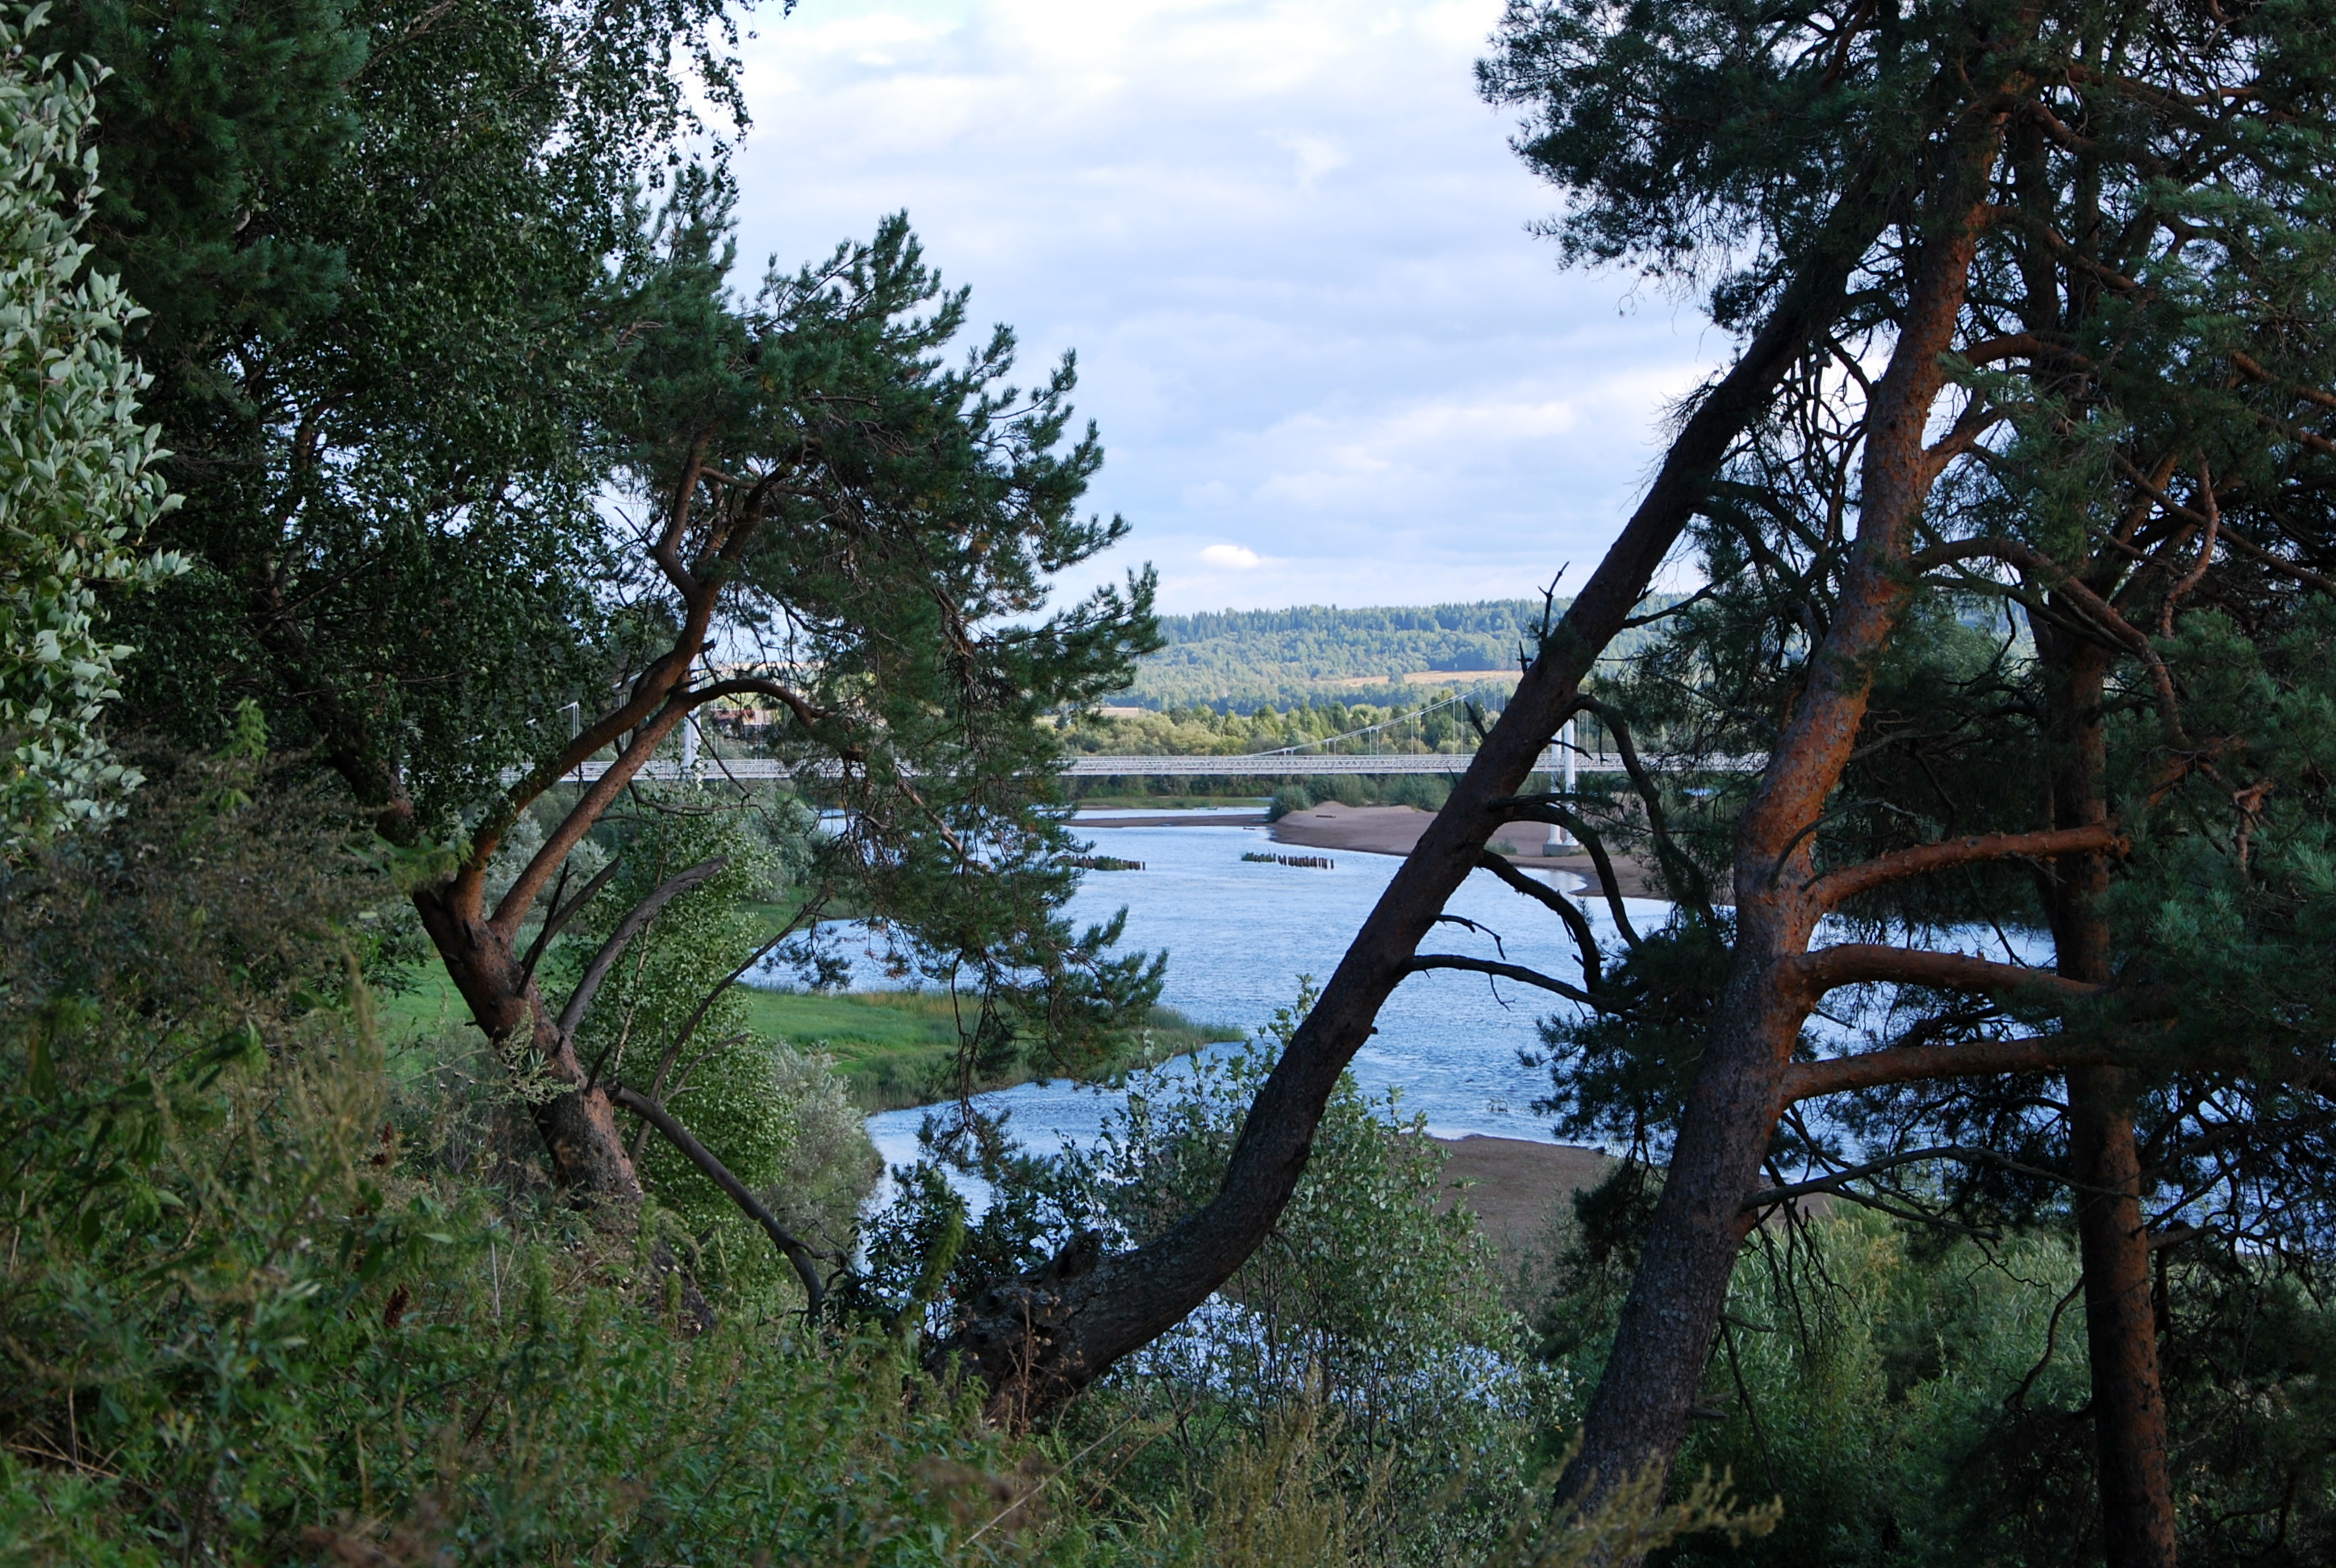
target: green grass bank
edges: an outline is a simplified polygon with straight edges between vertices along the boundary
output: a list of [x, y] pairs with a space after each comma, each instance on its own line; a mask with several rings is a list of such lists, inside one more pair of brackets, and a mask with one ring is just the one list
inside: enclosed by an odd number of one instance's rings
[[[831, 1056], [856, 1103], [871, 1113], [930, 1103], [949, 1095], [959, 1039], [957, 1003], [945, 992], [904, 990], [832, 993], [744, 988], [750, 1027], [758, 1035]], [[433, 959], [410, 989], [382, 998], [382, 1014], [394, 1058], [401, 1047], [468, 1028], [469, 1015], [443, 967]], [[1116, 1072], [1151, 1066], [1212, 1042], [1242, 1038], [1243, 1029], [1196, 1021], [1172, 1008], [1154, 1006], [1135, 1047], [1113, 1065]], [[1036, 1074], [1023, 1069], [978, 1085], [985, 1091], [1030, 1080]]]

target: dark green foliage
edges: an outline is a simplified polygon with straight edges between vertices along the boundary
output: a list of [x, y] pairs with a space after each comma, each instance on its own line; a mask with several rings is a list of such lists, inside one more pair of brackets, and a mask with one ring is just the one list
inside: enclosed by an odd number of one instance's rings
[[[336, 774], [409, 863], [436, 939], [488, 1028], [506, 1035], [529, 1004], [496, 991], [520, 968], [506, 948], [526, 909], [482, 939], [475, 880], [569, 737], [659, 677], [743, 657], [798, 681], [810, 700], [781, 749], [815, 764], [853, 763], [839, 787], [853, 823], [805, 873], [804, 896], [872, 911], [926, 975], [1004, 996], [967, 1060], [992, 1073], [1026, 1050], [1067, 1066], [1107, 1054], [1157, 990], [1153, 967], [1056, 916], [1076, 876], [1052, 814], [1053, 713], [1092, 704], [1149, 648], [1147, 578], [1043, 616], [1055, 575], [1120, 538], [1124, 525], [1076, 511], [1101, 448], [1071, 428], [1069, 361], [1025, 393], [1008, 386], [1014, 340], [1001, 328], [957, 362], [966, 296], [943, 289], [900, 218], [812, 268], [774, 272], [751, 300], [729, 293], [727, 138], [742, 124], [730, 13], [704, 0], [651, 0], [585, 9], [532, 0], [131, 7], [94, 0], [62, 14], [60, 41], [117, 67], [101, 106], [108, 161], [98, 248], [151, 313], [140, 336], [182, 508], [167, 540], [193, 568], [125, 630], [141, 648], [127, 711], [150, 727], [209, 745], [238, 699], [259, 704], [280, 746]], [[688, 596], [653, 543], [654, 520], [695, 503], [700, 520], [747, 504], [757, 519], [697, 567], [710, 599]]]
[[[2066, 1304], [2078, 1278], [2073, 1249], [2057, 1236], [2028, 1234], [1985, 1244], [1923, 1240], [1872, 1217], [1838, 1219], [1758, 1239], [1741, 1271], [1705, 1388], [1706, 1401], [1726, 1415], [1689, 1447], [1688, 1462], [1728, 1466], [1754, 1495], [1773, 1487], [1786, 1501], [1776, 1534], [1751, 1548], [1679, 1553], [1676, 1563], [1813, 1564], [2076, 1564], [2098, 1562], [2081, 1307]], [[2321, 1385], [2336, 1318], [2311, 1281], [2220, 1248], [2174, 1263], [2163, 1355], [2186, 1563], [2317, 1563], [2336, 1543], [2336, 1455], [2329, 1445]]]
[[686, 5], [625, 5], [592, 14], [484, 0], [472, 5], [175, 5], [158, 15], [102, 3], [61, 11], [59, 42], [108, 63], [99, 252], [151, 313], [136, 346], [159, 380], [151, 403], [173, 452], [170, 478], [188, 498], [170, 539], [197, 567], [138, 627], [146, 652], [130, 688], [132, 709], [200, 737], [241, 696], [261, 699], [285, 745], [318, 746], [379, 795], [394, 768], [430, 817], [477, 800], [598, 663], [589, 639], [605, 561], [591, 500], [609, 461], [587, 433], [615, 394], [606, 258], [630, 242], [641, 181], [659, 172], [665, 141], [689, 122], [684, 62], [705, 48], [712, 14]]
[[[1537, 598], [1413, 607], [1341, 608], [1315, 606], [1162, 617], [1163, 648], [1139, 663], [1134, 681], [1116, 701], [1160, 710], [1202, 706], [1221, 714], [1355, 700], [1414, 706], [1439, 693], [1439, 682], [1418, 683], [1419, 675], [1450, 671], [1453, 684], [1480, 690], [1494, 706], [1532, 648], [1548, 607]], [[1613, 647], [1620, 655], [1639, 639], [1628, 634]], [[1562, 615], [1569, 600], [1559, 599], [1552, 609]]]
[[148, 760], [154, 782], [109, 833], [66, 842], [0, 883], [0, 1176], [8, 1238], [0, 1266], [0, 1536], [9, 1561], [140, 1564], [334, 1560], [536, 1563], [584, 1554], [611, 1561], [981, 1562], [1026, 1556], [1019, 1532], [992, 1533], [995, 1555], [963, 1540], [1010, 1496], [1017, 1456], [881, 1342], [817, 1340], [777, 1320], [738, 1311], [710, 1338], [683, 1336], [643, 1246], [567, 1207], [459, 1174], [433, 1124], [507, 1113], [510, 1102], [447, 1105], [441, 1084], [385, 1079], [356, 972], [379, 956], [365, 934], [390, 887], [359, 858], [350, 820], [261, 784], [255, 761]]
[[[1149, 707], [1206, 706], [1223, 713], [1324, 701], [1332, 688], [1378, 679], [1402, 690], [1404, 677], [1420, 672], [1514, 672], [1542, 609], [1538, 601], [1517, 599], [1418, 607], [1345, 609], [1314, 606], [1275, 610], [1227, 611], [1162, 618], [1163, 649], [1144, 659], [1122, 701]], [[1403, 700], [1393, 693], [1371, 692], [1371, 701]]]
[[[975, 1077], [998, 1076], [1022, 1050], [1058, 1070], [1102, 1059], [1157, 993], [1157, 963], [1109, 953], [1117, 928], [1073, 932], [1056, 912], [1076, 881], [1074, 843], [1055, 815], [1056, 712], [1089, 706], [1124, 678], [1132, 657], [1150, 647], [1148, 575], [1040, 617], [1055, 573], [1122, 538], [1126, 527], [1076, 510], [1102, 454], [1092, 427], [1072, 438], [1068, 359], [1033, 390], [1010, 386], [1015, 340], [999, 327], [954, 366], [946, 362], [967, 322], [966, 293], [945, 289], [900, 218], [814, 268], [771, 274], [751, 304], [724, 294], [725, 207], [719, 190], [692, 186], [667, 216], [663, 256], [641, 285], [676, 325], [634, 361], [638, 411], [627, 466], [639, 504], [659, 517], [686, 502], [706, 527], [737, 525], [736, 542], [704, 570], [724, 582], [725, 634], [787, 682], [815, 717], [798, 716], [768, 743], [790, 761], [851, 760], [831, 797], [851, 813], [809, 875], [862, 901], [897, 940], [900, 962], [944, 987], [985, 995], [965, 1063]], [[642, 552], [626, 569], [644, 604], [660, 603], [664, 569]]]
[[[1496, 1289], [1490, 1250], [1467, 1212], [1441, 1204], [1443, 1153], [1396, 1101], [1369, 1102], [1347, 1081], [1328, 1105], [1305, 1179], [1270, 1238], [1225, 1284], [1216, 1303], [1127, 1363], [1064, 1420], [1083, 1439], [1140, 1423], [1161, 1430], [1125, 1483], [1136, 1496], [1208, 1494], [1217, 1466], [1236, 1463], [1244, 1444], [1280, 1442], [1290, 1420], [1311, 1423], [1308, 1445], [1326, 1460], [1319, 1484], [1340, 1502], [1354, 1561], [1429, 1563], [1468, 1559], [1496, 1545], [1510, 1528], [1512, 1499], [1528, 1492], [1547, 1461], [1540, 1438], [1563, 1388], [1514, 1359], [1519, 1332]], [[1305, 1008], [1282, 1008], [1251, 1049], [1176, 1063], [1132, 1077], [1125, 1109], [1111, 1112], [1091, 1147], [1046, 1159], [993, 1142], [974, 1163], [990, 1187], [988, 1206], [972, 1222], [932, 1162], [898, 1172], [894, 1206], [871, 1222], [868, 1273], [854, 1282], [843, 1309], [887, 1323], [923, 1321], [940, 1329], [991, 1281], [1034, 1271], [1078, 1269], [1156, 1236], [1214, 1193], [1249, 1103]], [[947, 1148], [954, 1113], [943, 1111], [928, 1128], [928, 1142]]]

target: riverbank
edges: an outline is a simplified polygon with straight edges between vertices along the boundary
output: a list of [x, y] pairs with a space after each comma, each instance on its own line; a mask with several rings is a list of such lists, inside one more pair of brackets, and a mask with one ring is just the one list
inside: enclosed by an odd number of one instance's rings
[[[944, 992], [905, 990], [826, 993], [748, 989], [746, 993], [750, 1027], [765, 1037], [784, 1038], [798, 1048], [829, 1055], [857, 1105], [871, 1114], [927, 1105], [952, 1096], [959, 1037], [959, 1005]], [[1212, 1042], [1241, 1038], [1244, 1031], [1231, 1027], [1197, 1022], [1173, 1008], [1153, 1006], [1139, 1040], [1109, 1065], [1105, 1076], [1137, 1070], [1189, 1054]], [[974, 1092], [985, 1093], [1035, 1081], [1040, 1075], [1021, 1065], [1004, 1074], [977, 1082]]]
[[[1301, 812], [1291, 812], [1272, 823], [1272, 836], [1276, 841], [1311, 847], [1398, 856], [1407, 855], [1436, 814], [1412, 806], [1350, 806], [1333, 802]], [[1522, 869], [1562, 871], [1581, 878], [1586, 886], [1595, 886], [1599, 880], [1594, 862], [1578, 847], [1561, 856], [1537, 852], [1547, 828], [1529, 823], [1494, 835], [1495, 849], [1504, 842], [1512, 846], [1504, 858]], [[1635, 857], [1622, 855], [1612, 862], [1619, 894], [1624, 898], [1650, 899], [1662, 896], [1652, 884], [1652, 868]]]
[[1558, 1219], [1569, 1213], [1571, 1194], [1605, 1180], [1616, 1161], [1597, 1149], [1472, 1134], [1456, 1139], [1437, 1138], [1447, 1153], [1441, 1209], [1457, 1204], [1472, 1210], [1505, 1265], [1513, 1265], [1523, 1255], [1548, 1251]]
[[[933, 1103], [954, 1093], [953, 1071], [959, 1041], [958, 1005], [943, 992], [877, 989], [840, 994], [738, 987], [747, 1027], [756, 1036], [829, 1056], [858, 1107], [871, 1114]], [[416, 974], [408, 989], [381, 998], [380, 1011], [393, 1056], [408, 1070], [421, 1070], [445, 1055], [450, 1039], [469, 1047], [478, 1040], [469, 1013], [441, 963], [433, 959]], [[1243, 1037], [1239, 1027], [1197, 1022], [1173, 1008], [1154, 1006], [1138, 1042], [1109, 1067], [1114, 1074], [1157, 1065], [1212, 1042]], [[976, 1085], [978, 1093], [1033, 1082], [1035, 1072], [1019, 1067]]]

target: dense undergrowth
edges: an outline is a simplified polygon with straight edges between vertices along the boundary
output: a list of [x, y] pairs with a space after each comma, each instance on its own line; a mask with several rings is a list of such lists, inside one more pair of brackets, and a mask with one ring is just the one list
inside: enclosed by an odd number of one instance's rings
[[[0, 1185], [0, 1542], [12, 1563], [1173, 1563], [1290, 1561], [1302, 1541], [1339, 1562], [1358, 1552], [1336, 1407], [1308, 1398], [1242, 1406], [1204, 1388], [1164, 1414], [1113, 1393], [1053, 1430], [1007, 1435], [981, 1425], [977, 1395], [923, 1371], [911, 1314], [871, 1310], [808, 1320], [784, 1271], [749, 1266], [701, 1195], [652, 1161], [646, 1213], [589, 1212], [547, 1184], [522, 1074], [387, 1071], [369, 978], [410, 959], [389, 895], [399, 868], [373, 856], [332, 801], [268, 782], [256, 755], [164, 765], [125, 820], [11, 870], [6, 881]], [[799, 1103], [771, 1143], [783, 1185], [816, 1119]], [[687, 1290], [709, 1300], [715, 1326], [699, 1334]]]
[[[792, 1275], [672, 1163], [648, 1159], [645, 1212], [590, 1212], [549, 1184], [523, 1081], [476, 1049], [424, 1072], [388, 1070], [372, 984], [414, 959], [388, 895], [397, 874], [338, 813], [248, 757], [163, 763], [126, 818], [8, 872], [0, 1074], [0, 1552], [9, 1563], [1562, 1564], [1719, 1522], [1666, 1548], [1678, 1563], [2088, 1563], [2084, 1355], [2065, 1305], [2074, 1259], [2057, 1232], [1944, 1242], [1867, 1214], [1764, 1233], [1741, 1272], [1680, 1495], [1629, 1489], [1590, 1527], [1559, 1527], [1544, 1490], [1598, 1371], [1645, 1203], [1629, 1183], [1587, 1197], [1532, 1257], [1499, 1261], [1445, 1197], [1441, 1152], [1396, 1105], [1335, 1096], [1306, 1182], [1272, 1236], [1214, 1303], [1036, 1432], [984, 1425], [977, 1392], [932, 1376], [920, 1352], [968, 1290], [1076, 1245], [1116, 1247], [1154, 1233], [1212, 1190], [1249, 1098], [1297, 1011], [1242, 1057], [1147, 1074], [1087, 1154], [1045, 1161], [973, 1135], [954, 1142], [998, 1198], [970, 1226], [937, 1164], [904, 1171], [828, 1311], [807, 1320]], [[2304, 1563], [2328, 1544], [2335, 1424], [2317, 1374], [2336, 1328], [2302, 1272], [2201, 1258], [2170, 1271], [2168, 1362], [2200, 1561]], [[753, 1066], [777, 1086], [758, 1177], [784, 1200], [846, 1229], [867, 1177], [853, 1111], [819, 1058], [782, 1052]], [[714, 1308], [714, 1328], [695, 1333], [694, 1290]]]

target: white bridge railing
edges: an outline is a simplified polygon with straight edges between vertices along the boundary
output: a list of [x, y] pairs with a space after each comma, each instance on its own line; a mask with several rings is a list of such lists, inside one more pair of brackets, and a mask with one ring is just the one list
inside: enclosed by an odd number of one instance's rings
[[[1068, 760], [1061, 772], [1069, 777], [1202, 776], [1264, 777], [1425, 774], [1457, 776], [1474, 761], [1474, 754], [1270, 754], [1231, 755], [1082, 755]], [[720, 758], [701, 753], [692, 765], [665, 758], [645, 764], [639, 776], [669, 780], [688, 774], [712, 779], [726, 776], [742, 781], [835, 776], [842, 771], [832, 760], [795, 764], [767, 758]], [[1574, 773], [1620, 774], [1625, 771], [1620, 753], [1577, 753], [1572, 758]], [[1700, 771], [1750, 772], [1766, 765], [1763, 757], [1704, 758], [1693, 765]], [[608, 771], [608, 760], [589, 760], [566, 777], [578, 782], [596, 781]], [[1669, 771], [1685, 765], [1682, 760], [1656, 755], [1641, 758], [1651, 770]], [[1566, 759], [1554, 749], [1543, 759], [1543, 771], [1563, 772]]]

